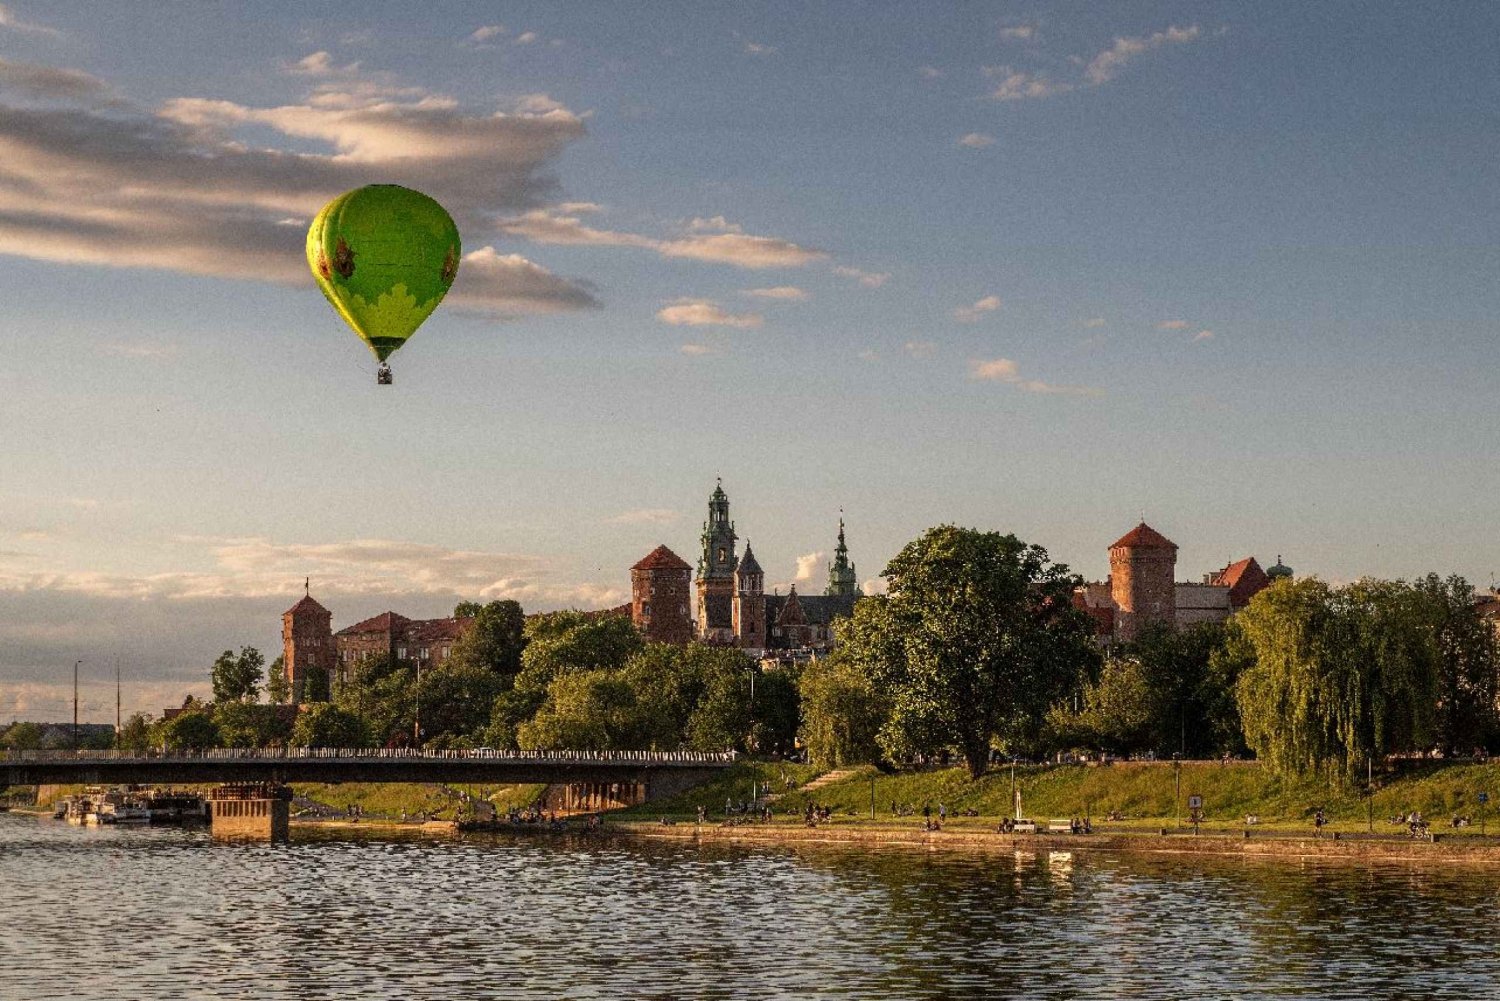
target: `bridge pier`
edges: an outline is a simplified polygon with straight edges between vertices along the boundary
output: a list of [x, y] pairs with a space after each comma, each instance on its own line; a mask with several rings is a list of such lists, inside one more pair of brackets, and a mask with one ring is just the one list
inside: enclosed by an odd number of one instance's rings
[[289, 839], [289, 824], [291, 791], [288, 786], [275, 783], [248, 783], [216, 786], [209, 795], [212, 836], [217, 839], [267, 841], [273, 843], [286, 843]]

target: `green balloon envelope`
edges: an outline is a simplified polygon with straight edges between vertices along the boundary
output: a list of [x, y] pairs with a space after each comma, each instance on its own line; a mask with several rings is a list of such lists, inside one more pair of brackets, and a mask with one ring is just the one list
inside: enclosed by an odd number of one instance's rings
[[306, 245], [308, 263], [320, 288], [338, 313], [382, 362], [408, 339], [441, 302], [455, 278], [462, 253], [457, 226], [440, 204], [426, 195], [397, 185], [368, 185], [340, 195], [323, 208], [310, 225]]

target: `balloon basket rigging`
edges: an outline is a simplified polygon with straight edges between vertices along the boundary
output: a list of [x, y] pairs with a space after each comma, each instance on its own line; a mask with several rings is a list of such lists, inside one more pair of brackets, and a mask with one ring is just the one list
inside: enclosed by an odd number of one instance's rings
[[388, 364], [381, 364], [377, 371], [377, 385], [391, 385], [393, 382], [392, 372]]

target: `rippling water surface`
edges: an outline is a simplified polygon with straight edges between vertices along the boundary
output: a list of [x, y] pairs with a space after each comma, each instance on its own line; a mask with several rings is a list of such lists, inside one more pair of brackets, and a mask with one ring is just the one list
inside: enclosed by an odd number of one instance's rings
[[1500, 997], [1500, 874], [1491, 869], [1277, 862], [1094, 853], [940, 854], [894, 849], [737, 847], [620, 839], [478, 838], [444, 841], [373, 837], [312, 837], [284, 846], [216, 844], [198, 832], [84, 828], [0, 814], [0, 998], [649, 998], [1278, 997]]

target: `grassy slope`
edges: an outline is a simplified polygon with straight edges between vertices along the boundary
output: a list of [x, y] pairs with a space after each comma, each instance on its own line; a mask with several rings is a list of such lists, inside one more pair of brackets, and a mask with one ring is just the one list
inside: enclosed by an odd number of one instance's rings
[[295, 795], [330, 808], [341, 815], [352, 805], [358, 805], [366, 818], [398, 819], [404, 811], [409, 817], [425, 812], [450, 819], [457, 802], [456, 793], [461, 790], [491, 801], [502, 811], [510, 806], [525, 807], [537, 799], [545, 789], [543, 785], [471, 786], [446, 786], [435, 783], [349, 783], [331, 784], [297, 783], [292, 786]]
[[[1180, 814], [1186, 821], [1186, 796], [1203, 795], [1208, 828], [1240, 827], [1246, 814], [1258, 814], [1262, 827], [1308, 829], [1315, 811], [1322, 807], [1334, 829], [1364, 829], [1367, 805], [1360, 786], [1339, 790], [1318, 779], [1281, 781], [1259, 766], [1243, 763], [1225, 765], [1189, 763], [1181, 767]], [[1174, 769], [1170, 763], [1120, 763], [1103, 767], [1041, 766], [1016, 769], [1025, 815], [1040, 819], [1089, 815], [1097, 822], [1115, 810], [1127, 819], [1113, 826], [1154, 828], [1174, 823]], [[924, 803], [945, 805], [956, 823], [990, 826], [1011, 812], [1010, 769], [1000, 769], [972, 782], [960, 767], [886, 775], [867, 767], [844, 779], [806, 794], [794, 790], [776, 802], [777, 813], [800, 809], [810, 800], [833, 809], [835, 816], [869, 818], [873, 777], [877, 821], [892, 821], [891, 802], [911, 805], [919, 815]], [[1477, 826], [1481, 812], [1475, 796], [1480, 790], [1500, 798], [1500, 765], [1419, 765], [1384, 777], [1377, 775], [1373, 806], [1377, 831], [1395, 832], [1387, 817], [1419, 809], [1437, 830], [1452, 830], [1446, 826], [1455, 813], [1472, 815]], [[778, 765], [737, 764], [730, 776], [671, 801], [637, 809], [633, 814], [691, 816], [700, 802], [714, 812], [721, 811], [726, 792], [737, 801], [746, 796], [752, 768], [776, 783]], [[1489, 805], [1489, 827], [1500, 833], [1500, 802]], [[979, 811], [978, 819], [955, 817], [966, 808]], [[800, 766], [799, 782], [813, 775], [805, 766]]]
[[737, 803], [750, 799], [754, 788], [761, 783], [769, 782], [774, 793], [786, 794], [786, 779], [791, 778], [793, 791], [817, 775], [820, 770], [812, 766], [781, 762], [740, 761], [726, 769], [718, 778], [674, 798], [610, 813], [611, 819], [636, 819], [653, 818], [663, 815], [694, 818], [699, 805], [705, 806], [711, 814], [721, 818], [726, 799]]

